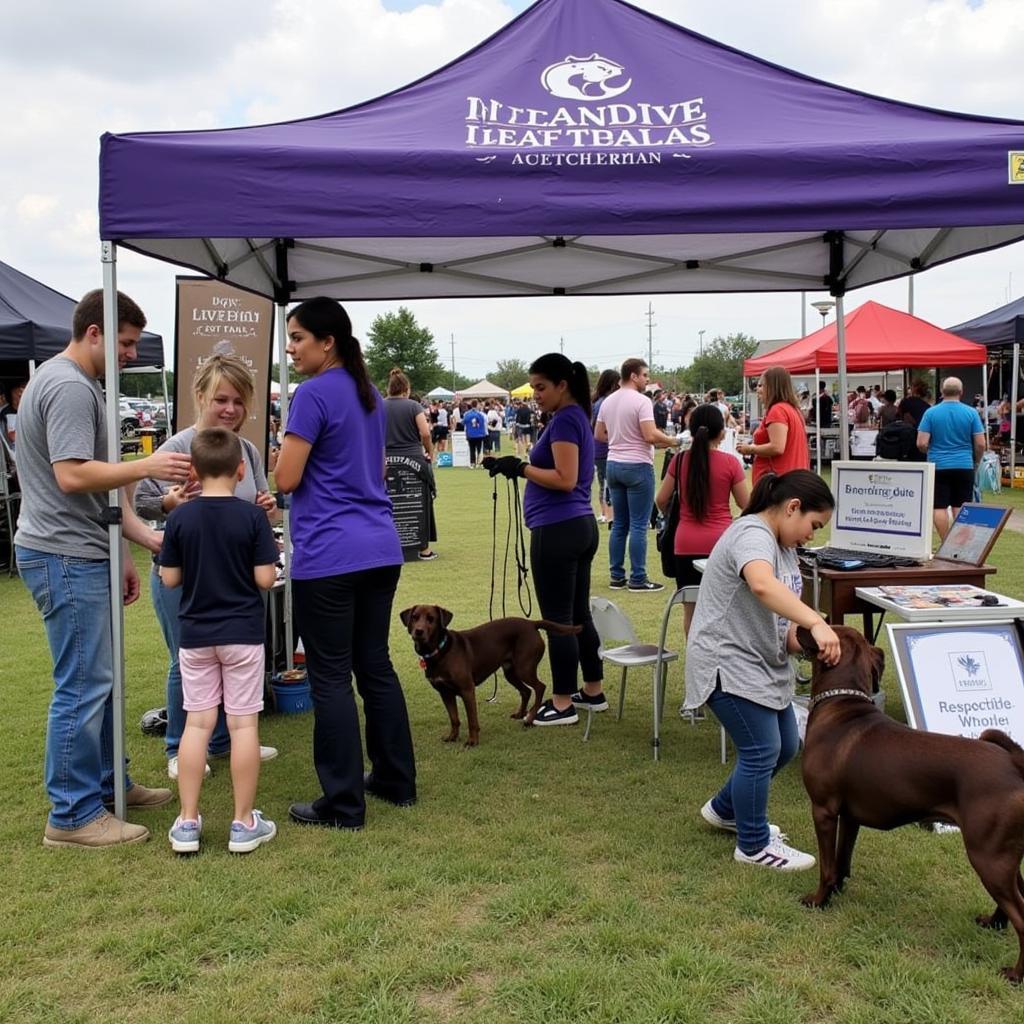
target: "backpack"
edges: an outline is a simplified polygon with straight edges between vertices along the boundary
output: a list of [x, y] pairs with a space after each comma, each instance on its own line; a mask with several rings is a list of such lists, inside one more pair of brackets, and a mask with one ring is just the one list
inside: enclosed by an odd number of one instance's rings
[[903, 461], [913, 460], [916, 455], [917, 429], [901, 420], [897, 420], [880, 429], [877, 436], [875, 452], [877, 457], [884, 459]]

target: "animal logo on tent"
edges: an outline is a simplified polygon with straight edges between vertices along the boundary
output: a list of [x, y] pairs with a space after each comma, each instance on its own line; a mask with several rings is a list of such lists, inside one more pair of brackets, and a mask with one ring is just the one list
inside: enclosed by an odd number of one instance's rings
[[632, 86], [632, 79], [627, 79], [624, 84], [617, 86], [608, 85], [608, 80], [618, 78], [625, 70], [622, 65], [601, 56], [595, 52], [588, 57], [582, 58], [568, 56], [562, 61], [549, 65], [541, 74], [541, 85], [555, 97], [577, 100], [591, 101], [606, 100], [620, 95]]
[[1009, 152], [1010, 170], [1009, 180], [1010, 184], [1024, 184], [1024, 152], [1016, 151]]

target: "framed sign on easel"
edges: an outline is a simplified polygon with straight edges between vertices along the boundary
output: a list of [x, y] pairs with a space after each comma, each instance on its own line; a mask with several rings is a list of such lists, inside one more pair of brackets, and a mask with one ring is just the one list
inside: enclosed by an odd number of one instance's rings
[[945, 539], [935, 555], [936, 558], [978, 566], [983, 564], [1011, 515], [1012, 509], [977, 503], [965, 503], [961, 508]]
[[987, 728], [999, 728], [1020, 743], [1024, 738], [1024, 652], [1019, 619], [978, 622], [893, 623], [886, 627], [910, 726], [926, 731], [976, 738]]

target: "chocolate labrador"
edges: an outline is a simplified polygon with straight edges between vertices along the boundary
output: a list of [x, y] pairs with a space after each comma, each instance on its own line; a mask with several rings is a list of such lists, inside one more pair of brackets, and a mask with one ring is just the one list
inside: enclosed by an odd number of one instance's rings
[[[580, 626], [568, 626], [544, 620], [535, 621], [512, 617], [495, 620], [465, 631], [449, 630], [454, 613], [437, 605], [421, 604], [400, 612], [400, 618], [412, 637], [428, 680], [441, 696], [450, 717], [450, 732], [444, 737], [445, 743], [458, 740], [460, 725], [456, 697], [462, 698], [468, 720], [469, 734], [466, 746], [476, 746], [479, 741], [479, 723], [475, 693], [475, 687], [500, 668], [509, 682], [520, 694], [521, 706], [511, 717], [529, 725], [541, 704], [545, 686], [537, 677], [537, 669], [546, 649], [539, 629], [560, 635], [579, 634]], [[535, 695], [532, 707], [527, 711], [531, 689]]]
[[[1024, 850], [1024, 750], [1000, 730], [987, 729], [975, 740], [915, 730], [889, 718], [871, 701], [872, 682], [882, 676], [885, 654], [853, 629], [835, 625], [842, 647], [841, 660], [831, 668], [815, 659], [809, 716], [802, 765], [804, 783], [810, 798], [819, 851], [820, 885], [803, 899], [805, 905], [822, 908], [850, 875], [853, 849], [860, 826], [886, 830], [914, 822], [946, 822], [959, 826], [970, 863], [997, 905], [992, 914], [975, 919], [983, 927], [1003, 929], [1009, 920], [1017, 932], [1020, 952], [1016, 964], [1001, 971], [1010, 982], [1020, 983], [1024, 974], [1024, 882], [1019, 871]], [[818, 649], [808, 630], [796, 631], [804, 652], [813, 655]]]

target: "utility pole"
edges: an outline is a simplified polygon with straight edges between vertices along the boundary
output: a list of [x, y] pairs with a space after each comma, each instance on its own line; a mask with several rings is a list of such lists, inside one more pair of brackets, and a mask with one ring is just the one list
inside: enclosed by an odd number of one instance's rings
[[560, 336], [560, 353], [564, 355], [564, 337]]
[[649, 302], [648, 310], [645, 315], [648, 321], [648, 366], [653, 373], [653, 327], [656, 326], [653, 322], [653, 305]]
[[455, 393], [455, 349], [454, 334], [452, 331], [451, 336], [451, 372], [452, 376], [451, 381], [451, 390]]

